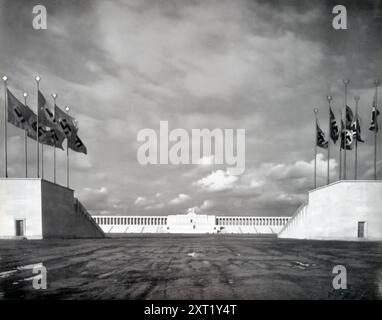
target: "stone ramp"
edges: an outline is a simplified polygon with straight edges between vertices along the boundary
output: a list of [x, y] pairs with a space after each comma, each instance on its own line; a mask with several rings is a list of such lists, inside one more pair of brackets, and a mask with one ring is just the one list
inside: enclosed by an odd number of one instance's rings
[[93, 228], [97, 229], [96, 230], [92, 230], [92, 233], [94, 233], [94, 236], [97, 237], [105, 237], [105, 235], [102, 229], [101, 228], [95, 221], [82, 204], [77, 198], [74, 198], [75, 202], [74, 205], [74, 209], [77, 215], [84, 217], [87, 220], [83, 221], [83, 223], [87, 223], [90, 222]]
[[42, 220], [43, 238], [100, 238], [104, 237], [104, 233], [95, 222], [84, 207], [76, 197], [75, 199], [73, 190], [42, 180]]

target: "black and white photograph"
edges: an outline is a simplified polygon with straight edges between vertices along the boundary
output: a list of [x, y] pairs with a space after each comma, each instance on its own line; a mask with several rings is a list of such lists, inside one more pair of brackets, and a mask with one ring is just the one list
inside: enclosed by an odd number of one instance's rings
[[197, 315], [222, 319], [240, 314], [240, 300], [382, 300], [382, 93], [382, 0], [311, 1], [295, 0], [0, 0], [0, 300], [108, 300], [141, 301], [138, 313], [147, 319], [163, 316], [168, 319]]

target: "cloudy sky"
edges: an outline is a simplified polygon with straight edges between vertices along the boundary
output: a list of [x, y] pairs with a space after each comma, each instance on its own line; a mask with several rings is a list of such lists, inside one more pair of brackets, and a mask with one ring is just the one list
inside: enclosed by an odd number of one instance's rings
[[[9, 76], [9, 88], [21, 99], [23, 91], [28, 91], [31, 108], [36, 108], [35, 75], [42, 76], [41, 90], [48, 97], [54, 92], [58, 92], [57, 104], [62, 107], [69, 105], [80, 126], [79, 134], [88, 149], [88, 155], [71, 153], [71, 186], [85, 206], [95, 214], [122, 214], [161, 215], [186, 212], [193, 207], [197, 212], [224, 215], [291, 215], [305, 198], [306, 191], [312, 188], [314, 148], [313, 107], [319, 108], [323, 129], [327, 131], [327, 94], [334, 95], [333, 106], [337, 113], [344, 103], [343, 77], [350, 78], [349, 95], [350, 106], [354, 107], [353, 95], [361, 95], [360, 111], [366, 143], [359, 148], [359, 176], [364, 179], [372, 178], [373, 153], [372, 136], [368, 129], [373, 92], [372, 79], [382, 76], [382, 44], [381, 1], [341, 1], [348, 9], [348, 30], [335, 31], [332, 27], [332, 9], [335, 3], [330, 1], [180, 0], [40, 1], [48, 10], [48, 30], [33, 30], [33, 1], [0, 0], [0, 72]], [[246, 130], [246, 171], [240, 176], [232, 176], [223, 165], [213, 167], [206, 158], [198, 165], [140, 165], [137, 161], [137, 132], [145, 127], [159, 130], [160, 120], [168, 121], [170, 129], [241, 128]], [[22, 177], [24, 173], [23, 132], [9, 125], [9, 171], [11, 177]], [[318, 183], [324, 184], [326, 172], [326, 152], [318, 150]], [[45, 147], [45, 177], [50, 180], [53, 175], [53, 150]], [[65, 152], [58, 150], [58, 182], [65, 185]], [[35, 176], [35, 142], [29, 140], [29, 173]], [[333, 148], [331, 163], [333, 179], [338, 177], [338, 145]], [[348, 152], [348, 177], [354, 176], [354, 154]], [[378, 172], [382, 176], [382, 164], [380, 159]], [[4, 165], [3, 155], [0, 161], [2, 173]], [[3, 112], [1, 107], [1, 128], [3, 124]], [[1, 135], [1, 151], [5, 141]], [[4, 102], [2, 93], [0, 103]]]

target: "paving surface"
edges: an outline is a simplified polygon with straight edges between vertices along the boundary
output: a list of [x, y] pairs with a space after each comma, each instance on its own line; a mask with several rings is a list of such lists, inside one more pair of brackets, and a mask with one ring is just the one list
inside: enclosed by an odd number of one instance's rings
[[[382, 299], [382, 243], [374, 242], [351, 242], [305, 241], [274, 239], [263, 239], [250, 236], [207, 235], [199, 236], [166, 235], [147, 236], [140, 235], [117, 239], [86, 240], [0, 241], [0, 299], [38, 299], [45, 298], [68, 299]], [[32, 285], [34, 275], [31, 268], [41, 262], [47, 269], [47, 290], [35, 290]], [[335, 265], [344, 265], [347, 270], [347, 290], [334, 290], [332, 284], [333, 277], [332, 270]]]

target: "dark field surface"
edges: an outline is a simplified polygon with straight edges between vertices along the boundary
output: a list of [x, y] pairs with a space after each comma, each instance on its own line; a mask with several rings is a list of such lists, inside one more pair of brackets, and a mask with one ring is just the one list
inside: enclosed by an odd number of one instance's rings
[[[0, 241], [0, 299], [39, 299], [44, 298], [67, 299], [382, 299], [382, 243], [374, 242], [351, 242], [305, 241], [258, 238], [251, 236], [206, 236], [157, 235], [155, 236], [132, 236], [121, 239], [85, 240]], [[46, 290], [35, 290], [32, 286], [33, 271], [22, 267], [42, 262], [48, 272]], [[333, 277], [332, 270], [335, 265], [344, 265], [347, 269], [348, 282], [346, 290], [334, 290], [332, 284]]]

